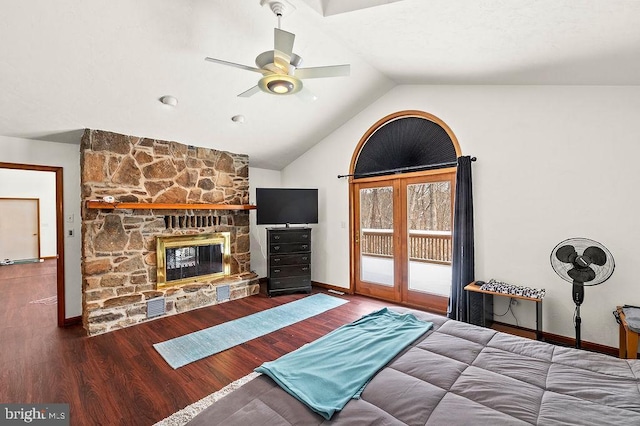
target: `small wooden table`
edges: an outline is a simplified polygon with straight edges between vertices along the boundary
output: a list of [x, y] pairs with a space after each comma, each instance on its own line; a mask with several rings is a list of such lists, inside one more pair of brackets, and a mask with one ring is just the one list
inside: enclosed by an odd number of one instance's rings
[[620, 318], [619, 331], [619, 358], [633, 359], [637, 359], [638, 343], [638, 333], [629, 329], [622, 306], [617, 306], [617, 310]]
[[[543, 323], [542, 308], [542, 299], [510, 294], [484, 290], [481, 290], [479, 284], [478, 286], [475, 281], [464, 287], [464, 290], [483, 294], [483, 307], [482, 311], [484, 316], [486, 309], [486, 299], [487, 295], [492, 296], [500, 296], [536, 302], [536, 340], [543, 340], [542, 323]], [[470, 312], [469, 304], [467, 304], [467, 316], [469, 316]]]

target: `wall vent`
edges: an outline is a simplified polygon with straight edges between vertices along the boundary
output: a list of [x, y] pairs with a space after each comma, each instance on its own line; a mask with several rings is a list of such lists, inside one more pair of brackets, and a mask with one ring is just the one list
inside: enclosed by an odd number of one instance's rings
[[229, 300], [230, 296], [230, 287], [231, 286], [227, 285], [216, 286], [216, 294], [217, 302], [223, 302], [221, 301]]
[[165, 297], [157, 297], [147, 301], [147, 318], [151, 318], [165, 314]]

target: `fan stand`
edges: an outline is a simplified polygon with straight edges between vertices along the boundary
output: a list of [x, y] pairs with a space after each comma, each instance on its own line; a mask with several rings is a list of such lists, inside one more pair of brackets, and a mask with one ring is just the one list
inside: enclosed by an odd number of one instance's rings
[[575, 345], [576, 349], [581, 349], [581, 324], [580, 307], [584, 300], [585, 282], [589, 282], [589, 285], [599, 285], [610, 278], [615, 267], [615, 263], [613, 257], [606, 247], [596, 241], [585, 238], [573, 238], [562, 241], [552, 250], [550, 259], [552, 268], [564, 280], [572, 283], [572, 297], [576, 307], [574, 313], [574, 322], [576, 338]]
[[575, 348], [581, 349], [581, 326], [580, 307], [584, 299], [584, 283], [575, 281], [573, 281], [573, 286], [572, 291], [573, 295], [573, 299], [576, 306], [575, 325], [575, 332], [576, 336], [575, 343]]

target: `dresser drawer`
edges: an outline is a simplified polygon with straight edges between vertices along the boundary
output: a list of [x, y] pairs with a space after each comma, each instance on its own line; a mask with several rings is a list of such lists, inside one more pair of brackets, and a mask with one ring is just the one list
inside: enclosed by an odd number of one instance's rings
[[276, 266], [271, 268], [269, 278], [278, 277], [284, 277], [303, 276], [305, 275], [310, 276], [311, 272], [311, 268], [310, 265], [296, 265], [292, 266]]
[[269, 261], [271, 267], [276, 267], [290, 265], [306, 265], [310, 264], [311, 257], [310, 253], [305, 253], [304, 254], [274, 255], [270, 256]]
[[290, 277], [288, 278], [269, 278], [269, 290], [270, 292], [274, 291], [296, 289], [311, 289], [311, 277]]
[[305, 242], [310, 242], [311, 233], [309, 229], [303, 229], [301, 230], [271, 231], [269, 233], [269, 244], [277, 243], [298, 242], [296, 243]]
[[269, 249], [269, 254], [287, 253], [306, 252], [310, 252], [311, 248], [310, 243], [276, 243], [274, 244], [270, 244]]

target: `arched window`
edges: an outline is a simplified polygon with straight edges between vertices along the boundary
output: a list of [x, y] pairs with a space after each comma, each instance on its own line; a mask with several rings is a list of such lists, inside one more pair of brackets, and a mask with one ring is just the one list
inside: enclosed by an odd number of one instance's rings
[[459, 148], [455, 137], [445, 124], [435, 117], [427, 113], [415, 111], [404, 111], [386, 117], [371, 127], [356, 149], [355, 162], [352, 166], [352, 173], [356, 178], [403, 173], [455, 166], [456, 160], [459, 155]]
[[352, 280], [355, 292], [392, 301], [428, 308], [445, 314], [451, 283], [451, 246], [453, 201], [456, 162], [460, 149], [454, 134], [445, 123], [425, 111], [399, 111], [376, 122], [362, 137], [353, 154], [350, 171], [352, 226]]

